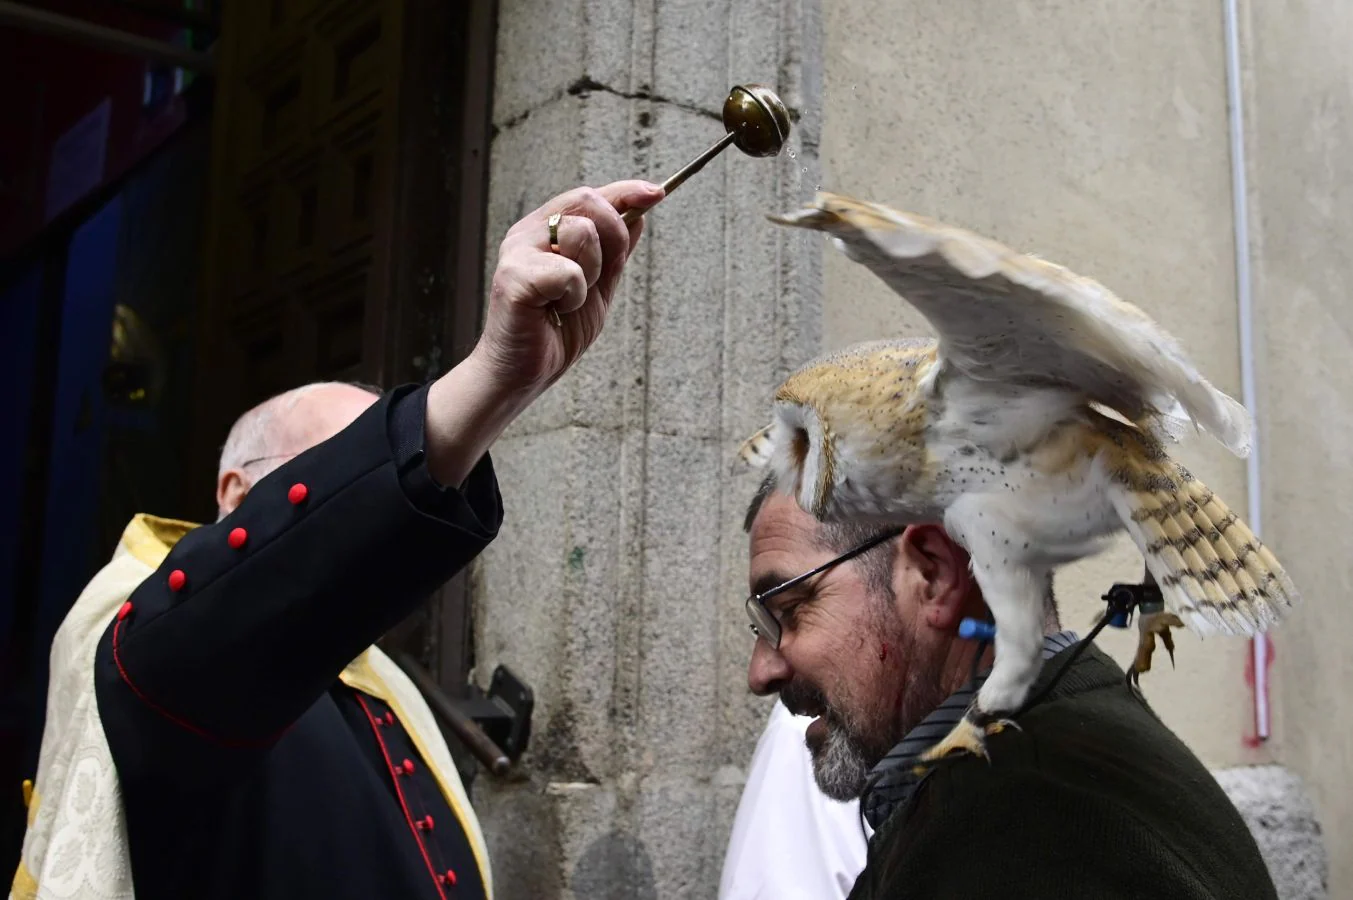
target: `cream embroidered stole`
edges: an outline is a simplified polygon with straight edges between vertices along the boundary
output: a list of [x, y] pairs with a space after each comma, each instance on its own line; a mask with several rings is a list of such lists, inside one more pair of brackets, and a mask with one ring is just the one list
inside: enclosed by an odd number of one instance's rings
[[[112, 558], [83, 591], [58, 630], [51, 649], [47, 711], [36, 780], [29, 799], [28, 820], [21, 860], [11, 888], [10, 900], [130, 900], [134, 897], [126, 830], [116, 771], [102, 726], [94, 690], [94, 664], [97, 645], [111, 618], [136, 587], [157, 569], [175, 543], [196, 525], [139, 514], [129, 523]], [[432, 772], [469, 839], [488, 897], [492, 898], [491, 872], [482, 832], [445, 742], [422, 695], [398, 666], [376, 647], [371, 647], [341, 673], [343, 683], [388, 703], [407, 728], [420, 755]]]

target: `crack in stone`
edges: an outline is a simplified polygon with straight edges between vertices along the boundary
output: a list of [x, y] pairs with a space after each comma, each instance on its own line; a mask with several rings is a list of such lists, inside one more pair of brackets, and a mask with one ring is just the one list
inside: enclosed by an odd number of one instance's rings
[[656, 94], [649, 90], [642, 89], [634, 92], [624, 92], [597, 81], [589, 76], [584, 75], [573, 82], [566, 90], [567, 95], [582, 96], [595, 92], [608, 93], [625, 99], [644, 100], [676, 107], [709, 118], [721, 121], [721, 116], [716, 112]]
[[[492, 137], [497, 137], [501, 132], [515, 127], [530, 117], [532, 113], [566, 96], [584, 96], [596, 92], [605, 93], [625, 99], [648, 101], [674, 107], [722, 122], [721, 113], [657, 94], [646, 88], [630, 92], [623, 91], [602, 83], [584, 74], [562, 90], [554, 93], [537, 106], [522, 111], [499, 125], [492, 126]], [[801, 111], [792, 107], [786, 107], [792, 124], [797, 124], [801, 119]]]

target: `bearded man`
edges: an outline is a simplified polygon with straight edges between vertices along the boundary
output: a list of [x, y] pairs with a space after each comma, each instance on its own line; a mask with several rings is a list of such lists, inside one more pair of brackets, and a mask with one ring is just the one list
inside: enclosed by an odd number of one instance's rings
[[989, 738], [990, 761], [964, 755], [921, 765], [919, 757], [951, 730], [971, 701], [991, 660], [982, 645], [958, 637], [961, 620], [989, 616], [964, 550], [937, 524], [921, 524], [883, 533], [863, 523], [823, 524], [766, 481], [747, 512], [750, 549], [748, 613], [757, 636], [749, 666], [749, 687], [758, 695], [778, 694], [790, 712], [817, 717], [805, 732], [817, 782], [824, 794], [842, 800], [859, 797], [862, 813], [874, 829], [866, 864], [849, 897], [868, 898], [1185, 898], [1276, 898], [1275, 888], [1255, 843], [1239, 814], [1206, 768], [1153, 713], [1113, 661], [1091, 645], [1073, 659], [1077, 636], [1060, 629], [1049, 583], [1042, 671], [1017, 725]]

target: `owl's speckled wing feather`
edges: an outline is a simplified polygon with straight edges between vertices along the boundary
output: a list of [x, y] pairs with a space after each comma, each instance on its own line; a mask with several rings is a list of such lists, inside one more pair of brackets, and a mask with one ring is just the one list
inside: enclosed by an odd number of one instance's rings
[[1180, 407], [1189, 418], [1241, 457], [1249, 453], [1253, 425], [1245, 408], [1209, 383], [1170, 335], [1138, 308], [1122, 300], [1099, 283], [1041, 259], [1018, 253], [989, 239], [923, 217], [829, 193], [820, 193], [808, 209], [770, 218], [779, 223], [823, 231], [833, 236], [849, 257], [867, 267], [918, 310], [938, 332], [940, 363], [976, 381], [1070, 387], [1136, 422], [1176, 413]]

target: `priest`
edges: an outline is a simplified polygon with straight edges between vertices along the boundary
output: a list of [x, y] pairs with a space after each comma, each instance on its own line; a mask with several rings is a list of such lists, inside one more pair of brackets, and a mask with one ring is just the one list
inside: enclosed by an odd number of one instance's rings
[[488, 450], [505, 428], [573, 364], [600, 333], [626, 261], [640, 235], [643, 219], [627, 225], [621, 213], [657, 203], [663, 190], [647, 182], [627, 181], [560, 194], [513, 226], [501, 245], [482, 338], [465, 361], [428, 386], [404, 386], [379, 397], [352, 385], [324, 384], [274, 398], [241, 419], [228, 441], [216, 492], [222, 518], [203, 527], [141, 515], [129, 525], [112, 559], [79, 597], [54, 640], [47, 718], [20, 868], [13, 883], [11, 898], [348, 898], [395, 897], [421, 900], [492, 897], [492, 871], [473, 811], [426, 705], [404, 675], [371, 645], [481, 551], [498, 532], [503, 511]]

